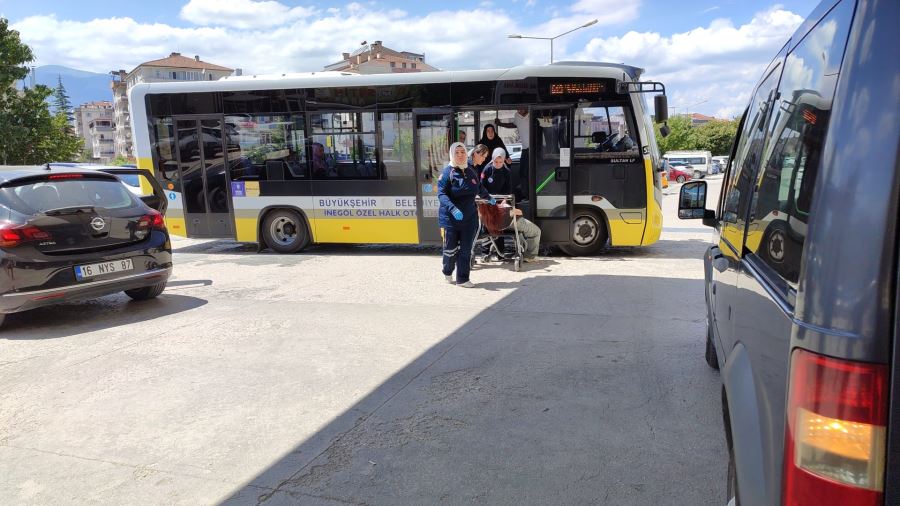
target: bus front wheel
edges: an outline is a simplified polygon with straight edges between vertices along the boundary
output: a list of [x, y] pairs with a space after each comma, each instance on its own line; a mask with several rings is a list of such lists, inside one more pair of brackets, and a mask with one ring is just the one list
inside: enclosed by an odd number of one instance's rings
[[265, 218], [262, 231], [266, 245], [273, 250], [279, 253], [295, 253], [306, 247], [309, 242], [309, 234], [304, 220], [296, 211], [288, 209], [279, 209], [271, 212]]
[[566, 254], [572, 256], [586, 256], [595, 254], [601, 250], [606, 244], [608, 239], [608, 232], [602, 218], [596, 213], [590, 210], [582, 210], [576, 209], [574, 218], [572, 222], [573, 231], [571, 244], [559, 247]]

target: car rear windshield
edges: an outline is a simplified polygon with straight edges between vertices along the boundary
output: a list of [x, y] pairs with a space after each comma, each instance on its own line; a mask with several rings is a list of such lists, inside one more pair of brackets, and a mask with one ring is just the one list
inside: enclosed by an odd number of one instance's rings
[[135, 200], [125, 186], [117, 180], [102, 178], [70, 179], [30, 181], [25, 183], [0, 188], [0, 203], [18, 213], [27, 215], [39, 213], [51, 210], [85, 206], [113, 209], [127, 208], [135, 205]]

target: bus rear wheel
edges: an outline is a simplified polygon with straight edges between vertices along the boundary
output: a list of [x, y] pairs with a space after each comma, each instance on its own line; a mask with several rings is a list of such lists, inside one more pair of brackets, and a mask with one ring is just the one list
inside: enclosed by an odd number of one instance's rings
[[559, 247], [566, 254], [572, 256], [586, 256], [595, 254], [601, 250], [606, 244], [608, 239], [608, 233], [604, 221], [596, 212], [589, 210], [582, 210], [576, 209], [574, 218], [572, 222], [573, 231], [571, 244]]
[[309, 243], [309, 234], [305, 222], [298, 212], [288, 209], [278, 209], [267, 214], [263, 226], [263, 237], [267, 246], [278, 253], [295, 253], [306, 247]]

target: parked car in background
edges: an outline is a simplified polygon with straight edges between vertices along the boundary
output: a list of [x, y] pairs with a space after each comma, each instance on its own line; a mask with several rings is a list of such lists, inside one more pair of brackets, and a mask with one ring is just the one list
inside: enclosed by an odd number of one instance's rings
[[[171, 244], [162, 215], [167, 204], [162, 189], [150, 173], [136, 169], [113, 168], [94, 170], [46, 165], [38, 167], [0, 167], [0, 212], [6, 219], [0, 226], [0, 325], [7, 314], [66, 301], [97, 297], [121, 291], [136, 300], [151, 299], [163, 292], [172, 269]], [[129, 190], [115, 174], [116, 170], [127, 176], [138, 174], [153, 186], [155, 194], [139, 198]]]
[[701, 179], [710, 173], [712, 157], [711, 152], [707, 151], [670, 151], [662, 156], [673, 164], [677, 164], [685, 166], [690, 164], [692, 171], [692, 175], [694, 179]]
[[900, 505], [900, 202], [900, 94], [897, 89], [900, 61], [896, 56], [900, 33], [889, 20], [900, 20], [900, 2], [828, 0], [819, 4], [765, 70], [743, 114], [715, 211], [706, 209], [706, 181], [694, 181], [681, 186], [678, 217], [697, 219], [714, 228], [714, 241], [704, 257], [707, 316], [706, 362], [721, 371], [723, 419], [727, 444], [727, 503], [745, 505]]
[[675, 166], [668, 164], [667, 176], [670, 181], [674, 181], [678, 183], [684, 183], [693, 179], [693, 174], [689, 165], [683, 166]]
[[729, 156], [713, 156], [712, 159], [713, 161], [718, 162], [721, 167], [723, 171], [727, 167], [729, 159]]

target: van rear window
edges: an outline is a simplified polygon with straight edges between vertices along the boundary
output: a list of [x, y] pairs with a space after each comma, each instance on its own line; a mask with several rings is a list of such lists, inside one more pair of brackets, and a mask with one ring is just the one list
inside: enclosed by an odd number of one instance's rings
[[23, 184], [0, 187], [0, 204], [18, 213], [28, 215], [44, 212], [50, 210], [86, 206], [114, 209], [127, 208], [137, 203], [125, 186], [117, 180], [107, 179], [84, 178], [86, 179], [72, 179], [29, 181]]

